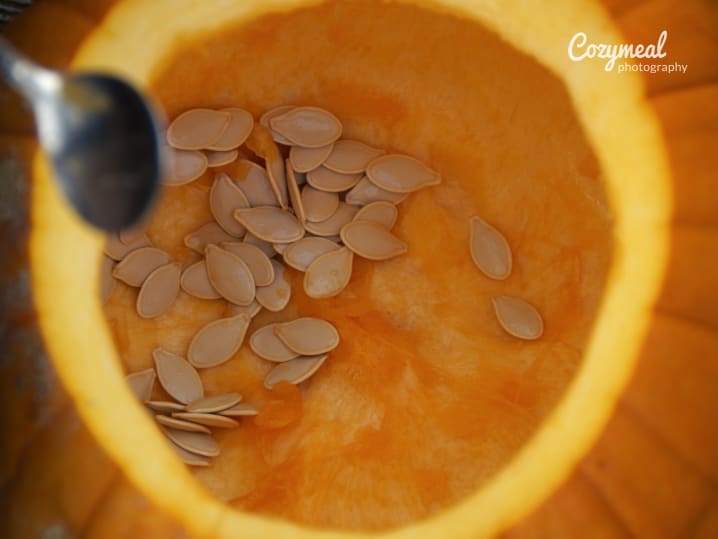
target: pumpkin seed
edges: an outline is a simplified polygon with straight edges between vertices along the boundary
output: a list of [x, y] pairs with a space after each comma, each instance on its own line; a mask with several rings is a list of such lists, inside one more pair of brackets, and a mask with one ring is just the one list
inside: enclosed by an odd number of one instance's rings
[[282, 208], [287, 208], [288, 204], [288, 198], [286, 180], [284, 166], [284, 160], [277, 146], [268, 130], [260, 125], [255, 125], [251, 135], [246, 142], [247, 147], [257, 155], [265, 160], [267, 174], [273, 191], [277, 200]]
[[270, 128], [270, 120], [274, 117], [282, 115], [296, 107], [293, 105], [285, 105], [273, 108], [263, 114], [260, 118], [260, 124], [270, 131], [274, 141], [280, 144], [283, 144], [288, 146], [292, 144], [287, 138]]
[[186, 184], [194, 181], [204, 174], [208, 167], [208, 160], [206, 155], [199, 151], [193, 151], [173, 150], [168, 153], [169, 169], [169, 173], [163, 177], [163, 183], [172, 186], [177, 186]]
[[261, 311], [262, 307], [255, 299], [250, 305], [246, 306], [242, 306], [231, 304], [229, 304], [229, 311], [233, 317], [239, 314], [244, 313], [250, 316], [250, 318], [253, 318]]
[[248, 112], [240, 108], [233, 107], [221, 109], [221, 112], [230, 113], [230, 122], [219, 139], [211, 145], [206, 146], [207, 150], [220, 151], [224, 152], [234, 150], [243, 144], [249, 136], [252, 130], [254, 123], [253, 116]]
[[324, 362], [328, 358], [328, 353], [316, 356], [301, 356], [275, 366], [265, 377], [264, 385], [267, 389], [271, 389], [275, 384], [284, 381], [294, 384], [298, 384], [306, 380], [314, 374]]
[[353, 221], [366, 221], [373, 222], [383, 225], [387, 230], [391, 230], [396, 222], [398, 215], [398, 210], [395, 205], [385, 201], [378, 201], [369, 204], [361, 208], [354, 217]]
[[339, 245], [325, 238], [319, 237], [305, 237], [300, 240], [290, 245], [283, 254], [285, 262], [290, 266], [300, 271], [305, 272], [311, 263], [323, 254], [339, 249]]
[[237, 427], [239, 423], [229, 417], [210, 413], [192, 412], [177, 412], [172, 414], [173, 417], [212, 427], [225, 428], [232, 428]]
[[195, 454], [210, 457], [214, 457], [219, 455], [219, 447], [216, 441], [210, 434], [202, 433], [188, 432], [162, 426], [160, 428], [169, 439], [181, 448]]
[[142, 285], [137, 298], [136, 309], [140, 317], [145, 318], [154, 318], [165, 312], [174, 302], [179, 291], [179, 285], [181, 269], [181, 264], [177, 263], [172, 263], [160, 267], [154, 270], [146, 279]]
[[192, 466], [206, 467], [210, 465], [210, 460], [204, 457], [197, 455], [186, 450], [180, 447], [168, 438], [169, 444], [183, 463]]
[[346, 194], [345, 200], [347, 204], [362, 206], [378, 201], [385, 201], [394, 204], [398, 204], [407, 198], [408, 194], [402, 193], [395, 193], [387, 191], [378, 187], [374, 184], [365, 176]]
[[102, 255], [100, 269], [100, 294], [101, 300], [104, 304], [108, 300], [115, 288], [116, 282], [112, 274], [115, 263], [111, 258], [105, 255]]
[[248, 231], [245, 236], [243, 242], [253, 245], [257, 247], [269, 258], [275, 257], [276, 252], [273, 247], [273, 244], [260, 239]]
[[219, 415], [231, 417], [255, 416], [259, 413], [258, 409], [254, 406], [250, 404], [246, 403], [241, 403], [225, 410], [219, 411]]
[[251, 304], [255, 296], [255, 284], [250, 270], [244, 261], [235, 255], [224, 250], [215, 245], [207, 245], [206, 250], [206, 262], [209, 279], [213, 287], [226, 299], [234, 304], [246, 306]]
[[160, 384], [170, 396], [181, 403], [186, 404], [203, 398], [204, 392], [201, 380], [198, 373], [190, 363], [183, 358], [162, 348], [157, 348], [152, 353], [156, 371]]
[[223, 242], [220, 246], [225, 250], [241, 258], [246, 264], [251, 272], [256, 286], [266, 286], [272, 283], [274, 276], [273, 268], [269, 257], [258, 247], [249, 243], [241, 242]]
[[184, 237], [184, 244], [189, 248], [203, 255], [208, 244], [219, 244], [225, 241], [236, 241], [236, 238], [223, 230], [216, 222], [212, 221], [201, 226], [200, 228]]
[[287, 180], [289, 196], [291, 204], [297, 218], [302, 226], [306, 221], [306, 214], [302, 202], [300, 189], [294, 171], [289, 164], [287, 159]]
[[140, 240], [145, 236], [145, 229], [139, 226], [137, 226], [130, 229], [121, 230], [118, 235], [121, 242], [127, 246], [131, 245]]
[[283, 255], [288, 246], [292, 244], [290, 243], [276, 243], [272, 245], [272, 246], [274, 250], [277, 254]]
[[494, 227], [477, 217], [472, 217], [470, 221], [470, 253], [475, 264], [484, 274], [493, 279], [504, 280], [510, 275], [512, 268], [512, 253], [507, 241], [503, 235]]
[[246, 231], [244, 227], [234, 219], [233, 213], [236, 209], [249, 207], [249, 203], [246, 197], [239, 187], [238, 188], [226, 173], [219, 173], [215, 177], [209, 196], [209, 203], [212, 214], [217, 222], [225, 231], [233, 236], [240, 238], [244, 235]]
[[363, 174], [343, 174], [335, 172], [323, 166], [319, 167], [307, 173], [307, 183], [318, 190], [330, 192], [340, 192], [353, 188], [360, 180]]
[[233, 317], [216, 320], [206, 325], [197, 332], [190, 343], [188, 351], [188, 362], [196, 368], [207, 368], [219, 365], [229, 360], [234, 356], [241, 346], [251, 319], [248, 314], [243, 313]]
[[236, 183], [244, 193], [251, 207], [258, 206], [280, 206], [279, 202], [270, 183], [266, 170], [252, 161], [242, 159], [237, 167], [237, 175], [238, 179]]
[[183, 404], [171, 401], [147, 401], [145, 404], [152, 410], [164, 413], [168, 413], [178, 411], [182, 411], [185, 409], [185, 405]]
[[336, 142], [330, 154], [323, 163], [325, 167], [338, 173], [347, 174], [363, 173], [368, 165], [372, 160], [385, 153], [383, 150], [377, 149], [355, 140], [343, 139]]
[[289, 155], [289, 162], [291, 165], [287, 164], [287, 169], [293, 168], [295, 171], [305, 173], [317, 168], [324, 162], [333, 150], [333, 143], [316, 148], [307, 148], [299, 146], [292, 146]]
[[339, 345], [339, 335], [335, 327], [327, 321], [312, 317], [302, 317], [289, 322], [276, 324], [273, 331], [285, 345], [299, 355], [308, 356], [314, 356], [329, 352]]
[[154, 247], [144, 247], [135, 250], [127, 254], [115, 267], [112, 273], [113, 277], [133, 287], [140, 287], [150, 274], [159, 267], [168, 264], [172, 261], [171, 257], [166, 252]]
[[209, 151], [205, 152], [207, 159], [208, 163], [208, 167], [212, 168], [217, 167], [228, 165], [236, 160], [239, 154], [238, 150], [232, 150], [228, 151]]
[[214, 413], [230, 408], [238, 403], [242, 400], [242, 396], [239, 393], [233, 392], [204, 398], [189, 404], [186, 408], [187, 412]]
[[263, 206], [246, 209], [239, 209], [234, 211], [234, 217], [254, 235], [263, 240], [272, 243], [289, 243], [300, 239], [304, 234], [304, 230], [302, 226], [294, 216], [287, 211], [271, 206]]
[[301, 203], [305, 214], [306, 220], [313, 222], [320, 222], [325, 220], [332, 216], [339, 206], [339, 197], [337, 193], [323, 191], [316, 189], [309, 185], [303, 187], [301, 194]]
[[180, 284], [181, 288], [188, 294], [196, 298], [211, 300], [221, 298], [221, 295], [215, 290], [210, 281], [208, 275], [205, 261], [198, 261], [185, 269], [181, 275]]
[[126, 380], [130, 387], [130, 389], [137, 399], [143, 402], [148, 400], [151, 396], [152, 390], [156, 376], [154, 368], [150, 368], [144, 370], [132, 373], [127, 376]]
[[389, 259], [398, 256], [407, 252], [408, 248], [407, 244], [396, 237], [381, 224], [365, 221], [353, 221], [342, 228], [340, 236], [344, 244], [356, 254], [364, 258], [377, 261]]
[[129, 253], [139, 248], [149, 246], [151, 245], [149, 238], [144, 234], [130, 244], [124, 244], [116, 233], [111, 233], [106, 236], [106, 242], [104, 248], [104, 253], [113, 260], [120, 261]]
[[308, 266], [304, 278], [303, 285], [305, 293], [311, 298], [323, 298], [335, 296], [341, 292], [348, 284], [351, 277], [353, 262], [353, 253], [346, 246], [318, 257]]
[[284, 266], [279, 262], [275, 260], [271, 260], [275, 276], [273, 282], [268, 286], [262, 287], [258, 287], [256, 291], [256, 299], [263, 307], [270, 311], [275, 312], [283, 310], [288, 303], [291, 297], [291, 286], [287, 279]]
[[284, 362], [295, 358], [299, 355], [290, 349], [279, 339], [274, 330], [277, 324], [270, 324], [255, 331], [250, 338], [249, 343], [251, 350], [260, 357], [269, 361], [276, 362]]
[[158, 414], [154, 416], [156, 421], [163, 426], [189, 432], [200, 432], [210, 434], [211, 432], [206, 426], [165, 415]]
[[307, 231], [317, 236], [333, 236], [339, 234], [343, 226], [352, 221], [359, 208], [340, 202], [337, 209], [334, 214], [324, 221], [318, 222], [308, 222], [304, 225]]
[[507, 296], [497, 296], [492, 299], [495, 312], [499, 323], [506, 332], [515, 337], [527, 340], [535, 340], [542, 336], [544, 329], [543, 319], [535, 307], [528, 303], [520, 299]]
[[276, 131], [294, 144], [309, 148], [316, 148], [328, 145], [340, 138], [342, 131], [342, 124], [334, 115], [327, 111], [317, 107], [310, 107], [306, 106], [294, 108], [280, 115], [273, 116], [269, 120], [269, 124], [272, 130]]
[[199, 150], [210, 147], [220, 139], [230, 123], [232, 116], [228, 113], [202, 108], [186, 110], [171, 122], [167, 131], [167, 142], [173, 147], [180, 150]]
[[410, 193], [425, 187], [439, 184], [442, 180], [438, 173], [429, 168], [419, 160], [409, 156], [397, 154], [391, 154], [378, 157], [368, 164], [366, 170], [366, 175], [369, 180], [380, 188], [390, 192], [399, 193]]

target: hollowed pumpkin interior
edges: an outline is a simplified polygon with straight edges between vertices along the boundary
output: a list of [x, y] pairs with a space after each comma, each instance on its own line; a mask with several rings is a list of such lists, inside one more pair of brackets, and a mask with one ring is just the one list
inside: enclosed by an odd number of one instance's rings
[[[187, 108], [241, 106], [256, 116], [279, 104], [309, 104], [327, 108], [343, 120], [345, 137], [419, 157], [443, 175], [442, 185], [416, 193], [400, 205], [396, 234], [409, 244], [409, 254], [385, 263], [357, 260], [350, 286], [337, 298], [313, 301], [302, 293], [301, 274], [294, 272], [293, 299], [285, 313], [260, 313], [249, 332], [273, 320], [312, 315], [332, 321], [343, 339], [323, 368], [303, 386], [302, 420], [284, 429], [263, 431], [247, 418], [238, 429], [216, 433], [223, 451], [210, 468], [193, 471], [195, 476], [213, 495], [235, 507], [315, 526], [351, 529], [385, 529], [421, 519], [475, 492], [523, 446], [561, 396], [581, 363], [612, 259], [612, 218], [597, 161], [584, 135], [563, 84], [547, 70], [476, 23], [410, 6], [372, 2], [336, 2], [258, 18], [211, 35], [180, 39], [155, 70], [149, 88], [171, 118]], [[226, 311], [223, 302], [197, 300], [183, 293], [168, 313], [152, 321], [135, 315], [136, 290], [120, 285], [105, 308], [122, 361], [129, 372], [151, 367], [151, 351], [159, 345], [183, 355], [194, 332]], [[187, 265], [200, 257], [184, 246], [181, 238], [212, 218], [207, 203], [213, 172], [190, 185], [165, 189], [148, 228], [151, 241]], [[200, 371], [208, 394], [239, 390], [245, 401], [261, 406], [269, 396], [261, 381], [271, 366], [244, 347], [233, 359], [219, 367]], [[505, 233], [514, 253], [514, 273], [504, 283], [488, 279], [477, 270], [468, 254], [469, 218], [479, 215]], [[516, 295], [536, 305], [545, 318], [546, 334], [534, 343], [510, 337], [497, 325], [490, 297], [501, 294]]]

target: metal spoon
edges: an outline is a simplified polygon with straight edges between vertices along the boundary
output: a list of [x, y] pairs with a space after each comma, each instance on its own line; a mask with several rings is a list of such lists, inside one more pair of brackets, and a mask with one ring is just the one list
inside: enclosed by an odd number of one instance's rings
[[156, 198], [161, 174], [161, 154], [157, 120], [148, 104], [137, 90], [118, 78], [96, 73], [71, 73], [66, 75], [38, 66], [22, 56], [0, 37], [0, 74], [32, 104], [41, 146], [50, 158], [58, 181], [70, 203], [82, 217], [95, 226], [110, 231], [117, 231], [130, 227], [144, 216]]

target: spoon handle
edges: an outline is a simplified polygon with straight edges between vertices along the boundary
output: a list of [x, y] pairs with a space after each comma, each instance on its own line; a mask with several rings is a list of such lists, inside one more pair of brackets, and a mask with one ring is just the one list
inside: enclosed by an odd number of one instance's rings
[[32, 102], [56, 92], [60, 88], [62, 81], [61, 76], [54, 71], [38, 66], [19, 53], [7, 40], [0, 36], [0, 74], [6, 81], [10, 85]]

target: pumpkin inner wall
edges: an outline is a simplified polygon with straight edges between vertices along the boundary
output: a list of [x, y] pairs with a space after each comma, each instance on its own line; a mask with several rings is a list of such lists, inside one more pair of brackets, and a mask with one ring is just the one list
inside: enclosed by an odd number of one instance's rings
[[[304, 398], [301, 422], [280, 430], [261, 430], [246, 418], [238, 429], [216, 433], [223, 451], [210, 468], [195, 470], [196, 479], [222, 500], [239, 509], [278, 516], [308, 525], [350, 529], [385, 529], [421, 519], [475, 491], [519, 450], [557, 401], [579, 366], [611, 260], [611, 217], [595, 159], [575, 117], [566, 91], [553, 75], [476, 24], [409, 6], [368, 2], [338, 2], [262, 18], [215, 35], [177, 41], [175, 52], [157, 69], [151, 91], [172, 118], [187, 108], [241, 106], [257, 116], [280, 103], [318, 105], [335, 113], [344, 122], [344, 136], [422, 159], [444, 176], [442, 185], [413, 194], [401, 204], [395, 233], [409, 244], [409, 254], [381, 264], [357, 259], [351, 283], [339, 297], [320, 301], [303, 296], [300, 273], [294, 272], [293, 300], [283, 314], [259, 313], [247, 334], [271, 321], [314, 315], [334, 322], [343, 340], [313, 379], [301, 385]], [[182, 293], [170, 312], [154, 320], [141, 320], [134, 311], [137, 291], [120, 284], [106, 306], [107, 315], [128, 373], [151, 366], [151, 351], [159, 345], [182, 355], [198, 328], [226, 313], [222, 302], [197, 300]], [[181, 243], [184, 236], [212, 218], [207, 199], [213, 173], [191, 184], [165, 190], [147, 231], [153, 243], [187, 265], [200, 258]], [[247, 402], [260, 406], [270, 398], [261, 381], [271, 366], [244, 347], [230, 362], [201, 372], [207, 394], [238, 390]], [[514, 252], [514, 270], [507, 282], [486, 279], [473, 264], [468, 251], [469, 217], [479, 215], [505, 234]], [[538, 342], [522, 342], [505, 334], [495, 321], [490, 298], [499, 294], [517, 295], [536, 305], [544, 316], [547, 331]]]

